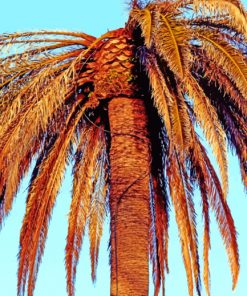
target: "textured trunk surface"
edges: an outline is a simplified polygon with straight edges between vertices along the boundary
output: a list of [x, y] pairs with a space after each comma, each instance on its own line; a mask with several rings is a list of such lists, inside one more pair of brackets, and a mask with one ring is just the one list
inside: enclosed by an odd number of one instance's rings
[[111, 212], [111, 296], [147, 296], [149, 283], [148, 269], [149, 255], [148, 239], [150, 214], [149, 203], [150, 150], [147, 128], [147, 118], [144, 103], [141, 99], [119, 98], [114, 98], [109, 103], [109, 118], [111, 134], [110, 160], [111, 172], [110, 208]]

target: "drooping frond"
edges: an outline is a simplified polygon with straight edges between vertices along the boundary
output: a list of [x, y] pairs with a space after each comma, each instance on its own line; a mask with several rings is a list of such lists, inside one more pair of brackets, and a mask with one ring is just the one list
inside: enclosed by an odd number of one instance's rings
[[[90, 46], [82, 45], [76, 48], [67, 48], [65, 52], [61, 50], [68, 41], [61, 39], [55, 41], [51, 38], [41, 40], [36, 38], [37, 35], [52, 36], [52, 32], [33, 32], [8, 35], [1, 36], [2, 48], [9, 47], [9, 50], [15, 49], [15, 41], [21, 42], [29, 48], [24, 53], [20, 53], [8, 55], [1, 60], [0, 73], [0, 162], [0, 192], [4, 192], [0, 212], [0, 222], [7, 215], [12, 206], [12, 202], [21, 180], [27, 171], [31, 163], [32, 158], [38, 151], [41, 147], [42, 140], [52, 125], [56, 129], [59, 124], [65, 124], [61, 120], [67, 116], [67, 111], [71, 97], [80, 88], [91, 81], [91, 76], [83, 66], [88, 58]], [[40, 47], [40, 43], [45, 45], [49, 43], [54, 44], [52, 48], [47, 49], [47, 46]], [[86, 35], [88, 45], [95, 39]], [[32, 44], [37, 42], [39, 48], [34, 48]], [[84, 35], [81, 33], [81, 40], [84, 40]], [[71, 39], [70, 45], [75, 45]], [[81, 95], [77, 95], [80, 102]], [[21, 147], [17, 144], [24, 143]], [[30, 40], [30, 35], [34, 40]]]
[[[207, 193], [208, 187], [208, 181], [210, 180], [205, 179], [206, 177], [201, 170], [197, 167], [196, 172], [196, 176], [198, 180], [199, 185], [202, 198], [202, 212], [204, 220], [204, 224], [203, 245], [203, 264], [204, 262], [203, 276], [205, 288], [208, 296], [210, 296], [210, 281], [209, 260], [210, 238], [210, 224], [209, 207], [209, 203]], [[196, 153], [196, 150], [193, 150], [193, 153]], [[198, 154], [197, 157], [199, 158]]]
[[106, 215], [106, 201], [108, 189], [107, 178], [108, 178], [107, 173], [106, 164], [107, 166], [107, 161], [105, 152], [105, 148], [100, 147], [101, 149], [101, 155], [98, 161], [97, 168], [95, 169], [94, 186], [94, 191], [92, 195], [90, 208], [89, 223], [89, 233], [90, 245], [91, 267], [91, 275], [94, 283], [96, 279], [96, 272], [98, 261], [100, 241], [102, 236], [104, 220]]
[[179, 136], [179, 142], [175, 141], [179, 144], [177, 146], [178, 148], [178, 154], [179, 154], [184, 157], [186, 155], [187, 151], [191, 144], [191, 123], [188, 112], [186, 103], [185, 102], [184, 98], [181, 93], [177, 93], [179, 94], [174, 94], [170, 106], [170, 115], [173, 128], [173, 132], [174, 138], [178, 138]]
[[167, 170], [167, 174], [169, 182], [170, 192], [173, 204], [175, 210], [175, 214], [179, 232], [184, 263], [187, 276], [188, 284], [188, 291], [190, 296], [192, 296], [194, 287], [193, 280], [193, 275], [195, 280], [197, 287], [199, 283], [199, 265], [197, 253], [197, 240], [193, 233], [193, 218], [191, 215], [188, 204], [185, 184], [184, 183], [184, 177], [182, 174], [181, 165], [175, 151], [171, 156], [169, 160], [169, 164]]
[[216, 63], [229, 75], [230, 79], [234, 82], [241, 92], [245, 98], [247, 95], [247, 72], [246, 57], [243, 56], [240, 51], [235, 48], [230, 44], [224, 40], [221, 36], [214, 35], [206, 32], [202, 32], [198, 34], [198, 38], [202, 40], [202, 46], [205, 50], [206, 55]]
[[[68, 158], [71, 143], [73, 140], [75, 130], [85, 110], [86, 106], [83, 106], [81, 109], [73, 110], [67, 121], [66, 125], [50, 149], [47, 155], [39, 167], [37, 175], [31, 183], [27, 201], [27, 207], [21, 231], [20, 244], [18, 278], [18, 295], [24, 295], [27, 278], [28, 276], [28, 295], [32, 295], [38, 270], [39, 264], [43, 254], [45, 242], [47, 234], [49, 221], [62, 180]], [[75, 111], [77, 113], [75, 117], [71, 117]]]
[[154, 230], [153, 230], [155, 234], [154, 238], [156, 243], [156, 258], [157, 256], [156, 262], [159, 272], [156, 276], [155, 281], [155, 295], [158, 295], [160, 287], [160, 280], [161, 278], [162, 290], [162, 295], [164, 295], [165, 287], [164, 288], [165, 282], [164, 284], [165, 278], [165, 269], [167, 272], [169, 271], [168, 266], [168, 242], [169, 238], [168, 233], [168, 223], [169, 219], [167, 209], [166, 203], [158, 180], [155, 178], [153, 178], [153, 187], [154, 203], [153, 207], [154, 217]]
[[[231, 267], [233, 283], [233, 290], [235, 286], [236, 286], [239, 272], [239, 258], [237, 242], [236, 235], [236, 231], [232, 217], [228, 206], [225, 200], [219, 180], [215, 171], [206, 153], [205, 149], [195, 136], [195, 146], [192, 155], [192, 162], [195, 167], [196, 172], [198, 180], [203, 186], [201, 189], [203, 201], [203, 211], [205, 215], [205, 231], [207, 231], [203, 234], [207, 236], [204, 239], [204, 262], [205, 266], [204, 275], [204, 279], [206, 283], [207, 290], [209, 290], [208, 258], [209, 238], [209, 226], [207, 225], [209, 222], [207, 215], [207, 204], [206, 199], [215, 213], [216, 219], [218, 223], [219, 229], [225, 245], [228, 256], [229, 262]], [[203, 189], [207, 189], [204, 191]]]
[[169, 155], [169, 147], [170, 143], [168, 139], [167, 132], [162, 126], [162, 122], [154, 112], [152, 119], [152, 133], [151, 137], [152, 149], [152, 174], [150, 182], [150, 188], [151, 196], [150, 205], [151, 215], [150, 238], [149, 244], [150, 248], [150, 257], [153, 269], [153, 279], [155, 290], [154, 295], [158, 296], [161, 286], [162, 288], [162, 295], [165, 296], [165, 272], [169, 273], [168, 260], [168, 248], [169, 236], [168, 232], [169, 224], [169, 198], [166, 174], [166, 160]]
[[[206, 77], [200, 77], [199, 80], [200, 84], [203, 85], [206, 94], [209, 98], [211, 103], [214, 107], [217, 112], [219, 119], [227, 137], [228, 143], [231, 149], [235, 152], [239, 159], [240, 164], [242, 177], [244, 185], [246, 183], [246, 170], [244, 167], [247, 162], [247, 145], [246, 147], [247, 139], [247, 133], [246, 120], [245, 105], [246, 101], [244, 99], [234, 87], [227, 78], [223, 76], [223, 80], [225, 83], [225, 85], [229, 85], [229, 90], [228, 88], [224, 94], [223, 92], [222, 77], [217, 74], [218, 71], [215, 70], [215, 75], [210, 82], [210, 76], [208, 77], [209, 72]], [[235, 95], [234, 100], [232, 98], [233, 95]], [[220, 100], [216, 99], [221, 96]], [[218, 80], [216, 79], [218, 76]]]
[[[198, 77], [200, 81], [204, 80], [204, 84], [208, 85], [209, 89], [214, 88], [214, 91], [220, 92], [219, 95], [226, 98], [228, 95], [228, 100], [232, 102], [231, 104], [233, 104], [238, 108], [238, 112], [240, 112], [243, 117], [247, 117], [247, 101], [236, 86], [234, 82], [236, 78], [230, 79], [230, 77], [226, 75], [224, 70], [218, 65], [207, 57], [205, 52], [196, 50], [197, 58], [194, 65], [193, 74]], [[211, 93], [213, 93], [212, 89], [211, 89]]]
[[[102, 130], [96, 126], [90, 126], [89, 128], [85, 128], [80, 137], [80, 141], [77, 149], [74, 169], [74, 180], [73, 185], [72, 200], [69, 217], [69, 222], [67, 239], [66, 250], [67, 287], [69, 295], [74, 295], [74, 285], [77, 265], [79, 258], [79, 253], [81, 248], [83, 235], [84, 234], [87, 221], [92, 217], [92, 197], [94, 190], [101, 192], [97, 194], [102, 194], [102, 198], [105, 198], [104, 189], [101, 185], [103, 181], [102, 179], [100, 184], [97, 184], [97, 168], [101, 168], [101, 174], [103, 174], [105, 157], [103, 153], [104, 149], [104, 144]], [[98, 214], [95, 208], [94, 215]], [[105, 203], [101, 201], [103, 205]]]
[[219, 165], [221, 174], [224, 192], [225, 196], [227, 195], [228, 187], [228, 176], [227, 153], [226, 140], [225, 133], [219, 121], [217, 114], [215, 110], [209, 101], [203, 90], [194, 78], [191, 75], [186, 82], [185, 88], [188, 93], [189, 97], [193, 99], [194, 110], [196, 117], [202, 128], [206, 138], [210, 144]]
[[[149, 234], [149, 251], [150, 259], [152, 266], [152, 273], [154, 288], [154, 296], [156, 296], [159, 294], [161, 283], [162, 281], [162, 290], [164, 290], [164, 281], [165, 277], [164, 272], [164, 264], [163, 266], [163, 270], [162, 267], [164, 255], [163, 249], [164, 243], [163, 237], [160, 246], [160, 238], [157, 233], [157, 229], [156, 225], [157, 221], [155, 209], [155, 200], [153, 194], [153, 184], [154, 183], [150, 182], [151, 195], [151, 199], [150, 206], [151, 216]], [[159, 251], [161, 250], [162, 252], [162, 257], [159, 256]]]
[[159, 67], [155, 58], [150, 55], [147, 59], [146, 66], [153, 94], [154, 104], [164, 122], [167, 132], [170, 143], [171, 150], [174, 144], [178, 149], [179, 153], [183, 154], [190, 145], [191, 135], [191, 131], [190, 133], [191, 126], [187, 108], [184, 99], [180, 93], [175, 93], [168, 84], [164, 77], [164, 75]]
[[155, 46], [159, 55], [165, 60], [170, 68], [178, 78], [183, 79], [185, 73], [188, 69], [190, 60], [190, 56], [189, 45], [188, 41], [190, 36], [190, 32], [185, 27], [180, 25], [178, 21], [171, 15], [167, 14], [156, 13], [156, 25], [154, 31], [154, 38]]
[[168, 107], [168, 100], [171, 100], [171, 95], [167, 86], [160, 70], [155, 59], [151, 57], [149, 57], [149, 59], [145, 66], [147, 70], [150, 82], [152, 89], [154, 104], [158, 111], [161, 117], [164, 122], [171, 144], [173, 143], [172, 128], [172, 127], [169, 110]]

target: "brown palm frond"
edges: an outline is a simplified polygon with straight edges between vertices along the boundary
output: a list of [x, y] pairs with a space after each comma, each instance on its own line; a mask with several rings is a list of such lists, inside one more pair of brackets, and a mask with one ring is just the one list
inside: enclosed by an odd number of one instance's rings
[[153, 22], [152, 12], [147, 8], [143, 9], [138, 9], [136, 8], [132, 10], [131, 13], [132, 22], [136, 21], [141, 28], [142, 32], [143, 39], [144, 37], [146, 47], [149, 48], [151, 47], [153, 40]]
[[209, 180], [206, 179], [208, 175], [205, 175], [203, 171], [197, 164], [198, 160], [202, 162], [203, 164], [203, 160], [201, 155], [196, 153], [198, 153], [198, 146], [195, 145], [192, 150], [192, 166], [195, 166], [196, 177], [198, 181], [201, 194], [202, 198], [202, 212], [204, 219], [204, 224], [203, 247], [203, 261], [204, 263], [203, 276], [205, 288], [208, 296], [210, 296], [210, 281], [209, 260], [210, 238], [210, 226], [209, 205], [208, 196], [213, 188], [211, 188], [209, 192]]
[[[213, 167], [208, 157], [205, 149], [199, 141], [197, 137], [195, 137], [195, 144], [192, 156], [192, 162], [195, 167], [197, 174], [198, 182], [203, 184], [201, 191], [203, 195], [203, 199], [207, 199], [212, 209], [215, 213], [216, 219], [218, 223], [219, 229], [225, 245], [228, 256], [232, 274], [233, 284], [233, 290], [235, 286], [236, 286], [239, 272], [239, 258], [237, 241], [236, 236], [236, 231], [233, 219], [231, 215], [230, 210], [225, 200], [221, 185]], [[209, 237], [209, 230], [207, 224], [209, 221], [207, 217], [207, 204], [203, 201], [204, 205], [203, 211], [206, 210], [205, 215], [205, 227], [206, 233], [203, 235], [206, 235], [204, 241], [207, 245], [204, 245], [204, 258], [206, 270], [204, 270], [204, 280], [206, 280], [206, 286], [208, 286], [208, 280], [209, 276], [208, 271], [208, 259]], [[204, 186], [206, 190], [203, 191]]]
[[236, 85], [245, 98], [247, 95], [247, 63], [246, 58], [242, 55], [240, 51], [235, 48], [227, 42], [220, 36], [214, 35], [206, 32], [202, 32], [198, 34], [198, 38], [202, 40], [202, 46], [205, 51], [207, 56], [220, 66], [226, 72], [230, 78]]
[[[240, 162], [240, 166], [244, 167], [247, 162], [247, 126], [246, 101], [236, 88], [226, 76], [226, 75], [219, 70], [214, 68], [216, 67], [211, 64], [208, 64], [208, 67], [204, 66], [203, 73], [203, 77], [199, 75], [198, 78], [199, 82], [202, 86], [211, 103], [215, 108], [222, 126], [225, 131], [230, 147], [236, 153], [238, 157]], [[246, 185], [245, 178], [246, 174], [245, 170], [241, 170], [242, 178]]]
[[171, 120], [173, 128], [174, 138], [178, 134], [179, 129], [180, 130], [181, 134], [182, 145], [181, 145], [177, 147], [177, 151], [179, 155], [184, 157], [187, 153], [188, 150], [191, 145], [193, 145], [191, 141], [191, 129], [193, 128], [191, 123], [191, 119], [189, 117], [188, 107], [186, 103], [185, 104], [185, 99], [182, 93], [178, 89], [179, 93], [173, 95], [173, 98], [169, 107], [171, 116]]
[[77, 264], [82, 243], [82, 240], [88, 218], [90, 217], [91, 205], [91, 196], [93, 193], [95, 184], [93, 182], [98, 160], [102, 147], [102, 130], [93, 125], [85, 129], [80, 136], [80, 140], [76, 155], [76, 160], [74, 168], [74, 176], [72, 200], [69, 217], [69, 222], [67, 239], [66, 250], [67, 287], [69, 295], [74, 295], [74, 284]]
[[[158, 296], [160, 290], [161, 282], [163, 280], [162, 285], [163, 287], [164, 278], [162, 274], [162, 271], [164, 274], [164, 270], [161, 269], [160, 263], [160, 259], [162, 260], [163, 256], [163, 253], [161, 258], [159, 258], [158, 251], [158, 241], [156, 233], [156, 226], [155, 207], [155, 203], [153, 191], [153, 183], [150, 184], [151, 192], [151, 201], [150, 205], [151, 215], [150, 223], [149, 236], [149, 251], [150, 259], [152, 266], [152, 275], [154, 287], [154, 296]], [[162, 239], [162, 245], [160, 246], [163, 246], [163, 241]], [[163, 288], [162, 286], [163, 290], [164, 292], [164, 286]]]
[[76, 37], [87, 40], [91, 42], [95, 41], [96, 39], [95, 37], [82, 32], [61, 31], [54, 30], [52, 31], [48, 31], [45, 30], [41, 31], [34, 31], [17, 33], [13, 33], [11, 34], [5, 33], [0, 36], [0, 41], [13, 40], [19, 38], [27, 38], [33, 36], [39, 36], [52, 35], [57, 36], [62, 35], [60, 36]]
[[168, 245], [169, 237], [168, 233], [169, 219], [166, 205], [165, 204], [164, 197], [162, 193], [162, 190], [159, 184], [159, 180], [153, 176], [153, 184], [154, 206], [154, 228], [155, 235], [154, 239], [156, 240], [156, 249], [157, 263], [159, 270], [160, 276], [158, 275], [156, 276], [155, 287], [155, 295], [158, 295], [160, 287], [160, 282], [159, 278], [161, 279], [162, 287], [162, 295], [164, 295], [165, 287], [164, 288], [165, 274], [165, 269], [168, 273], [169, 270], [168, 265]]
[[245, 10], [241, 2], [242, 1], [236, 0], [194, 0], [193, 3], [194, 7], [196, 11], [200, 11], [203, 15], [207, 15], [207, 13], [218, 16], [222, 16], [223, 15], [228, 17], [227, 21], [231, 26], [239, 32], [245, 35], [245, 39], [247, 36], [247, 15]]
[[179, 24], [179, 22], [171, 15], [167, 14], [163, 14], [157, 13], [155, 17], [156, 17], [156, 25], [154, 31], [154, 41], [155, 47], [158, 53], [167, 63], [170, 68], [178, 78], [183, 79], [185, 73], [188, 69], [192, 58], [190, 54], [189, 46], [190, 33], [189, 29]]
[[198, 121], [202, 128], [205, 136], [207, 140], [211, 146], [219, 166], [221, 174], [223, 186], [225, 197], [226, 197], [228, 189], [228, 172], [227, 155], [226, 138], [225, 133], [220, 123], [216, 112], [214, 108], [211, 104], [208, 98], [205, 94], [203, 90], [195, 79], [191, 76], [187, 78], [185, 88], [189, 96], [189, 97], [193, 99], [194, 109], [197, 121]]
[[167, 101], [171, 100], [171, 95], [162, 74], [155, 58], [150, 56], [145, 66], [146, 66], [147, 71], [152, 90], [154, 102], [154, 104], [158, 111], [161, 117], [164, 122], [171, 145], [173, 144], [172, 127], [169, 110], [168, 107], [169, 102]]
[[181, 162], [180, 161], [180, 166], [181, 174], [183, 177], [184, 186], [186, 191], [187, 201], [188, 207], [188, 211], [190, 222], [191, 233], [190, 244], [191, 254], [192, 258], [193, 266], [194, 279], [196, 284], [196, 289], [199, 296], [200, 294], [200, 287], [201, 283], [200, 274], [200, 266], [199, 262], [198, 245], [198, 238], [196, 224], [196, 215], [195, 206], [193, 198], [193, 191], [194, 189], [190, 179], [187, 173], [185, 165]]
[[188, 286], [188, 291], [190, 296], [193, 296], [193, 291], [194, 287], [193, 280], [193, 275], [197, 287], [199, 287], [199, 266], [197, 250], [197, 241], [195, 236], [194, 221], [193, 214], [190, 209], [191, 205], [188, 205], [186, 189], [186, 186], [184, 182], [184, 177], [182, 171], [182, 162], [180, 162], [178, 157], [175, 153], [170, 157], [168, 166], [167, 170], [167, 174], [169, 181], [170, 192], [173, 204], [175, 211], [176, 221], [178, 226], [183, 256], [184, 263], [187, 276]]
[[210, 223], [209, 210], [209, 206], [206, 194], [204, 189], [206, 189], [203, 182], [203, 178], [200, 178], [200, 184], [202, 199], [203, 207], [204, 225], [203, 246], [203, 256], [204, 264], [203, 275], [204, 283], [207, 294], [207, 296], [210, 296], [210, 279], [209, 260], [210, 240]]
[[166, 131], [161, 120], [156, 112], [153, 115], [152, 125], [153, 124], [151, 140], [152, 144], [152, 152], [153, 156], [152, 161], [152, 174], [150, 182], [150, 195], [151, 200], [150, 205], [151, 215], [150, 238], [149, 242], [150, 254], [153, 270], [152, 272], [155, 289], [154, 295], [158, 296], [161, 286], [162, 288], [162, 295], [165, 296], [165, 272], [169, 273], [168, 258], [168, 249], [169, 235], [168, 231], [169, 225], [169, 198], [166, 173], [166, 160], [169, 155], [169, 148], [170, 142]]
[[[242, 116], [247, 117], [247, 101], [233, 82], [225, 73], [224, 70], [207, 57], [207, 54], [203, 51], [199, 51], [201, 52], [196, 51], [197, 57], [198, 57], [194, 65], [194, 71], [195, 75], [199, 76], [204, 78], [207, 79], [209, 87], [213, 87], [214, 91], [221, 92], [221, 97], [225, 97], [226, 93], [228, 95], [230, 100], [238, 107], [238, 112], [241, 112]], [[216, 90], [215, 88], [219, 88]]]
[[94, 283], [96, 279], [96, 271], [98, 262], [99, 248], [103, 230], [103, 226], [106, 214], [106, 201], [108, 189], [106, 169], [106, 164], [107, 166], [106, 159], [105, 148], [100, 147], [101, 156], [98, 161], [97, 168], [93, 171], [95, 171], [94, 182], [94, 191], [92, 195], [90, 208], [89, 221], [88, 220], [89, 226], [90, 252], [91, 260], [91, 275]]
[[[52, 80], [48, 78], [50, 80], [43, 91], [38, 89], [43, 86], [42, 81], [33, 81], [41, 97], [35, 97], [35, 93], [29, 93], [32, 89], [28, 91], [27, 96], [29, 95], [32, 97], [27, 97], [27, 101], [23, 103], [23, 106], [13, 110], [17, 115], [9, 113], [10, 119], [6, 115], [4, 124], [0, 132], [1, 136], [0, 141], [0, 158], [1, 178], [2, 180], [0, 185], [5, 186], [11, 181], [10, 185], [6, 188], [11, 188], [11, 191], [8, 191], [4, 203], [4, 207], [1, 216], [1, 221], [8, 213], [12, 206], [12, 202], [20, 181], [23, 176], [29, 167], [32, 157], [39, 147], [40, 135], [45, 132], [51, 121], [51, 119], [65, 101], [64, 97], [67, 91], [68, 85], [63, 82], [65, 76], [62, 73], [62, 76]], [[28, 163], [25, 160], [26, 166], [24, 170], [19, 166], [23, 163], [25, 154], [31, 159]], [[20, 148], [17, 143], [24, 143]], [[84, 98], [78, 98], [78, 102]]]
[[[28, 276], [28, 294], [32, 295], [38, 270], [39, 264], [43, 255], [44, 247], [48, 229], [48, 225], [50, 217], [62, 180], [69, 154], [71, 142], [74, 138], [74, 133], [78, 123], [81, 119], [81, 118], [86, 108], [86, 105], [76, 111], [72, 109], [71, 116], [67, 119], [67, 124], [62, 131], [39, 168], [39, 171], [36, 177], [31, 184], [28, 196], [27, 208], [22, 227], [20, 241], [19, 263], [18, 276], [18, 295], [24, 295], [26, 283]], [[77, 113], [75, 118], [72, 116], [75, 112]]]
[[173, 92], [170, 86], [168, 86], [168, 82], [164, 79], [164, 75], [160, 69], [157, 62], [155, 58], [151, 56], [148, 56], [146, 66], [149, 78], [153, 93], [154, 104], [158, 111], [165, 124], [170, 142], [171, 150], [174, 144], [180, 154], [184, 154], [186, 150], [190, 145], [191, 139], [191, 125], [186, 104], [185, 103], [184, 98], [181, 93], [176, 94]]
[[173, 136], [176, 140], [176, 142], [178, 145], [179, 153], [181, 150], [182, 152], [185, 145], [185, 141], [184, 137], [183, 132], [182, 115], [179, 109], [179, 106], [178, 101], [176, 96], [175, 95], [171, 101], [170, 108], [170, 113], [171, 121], [173, 128]]

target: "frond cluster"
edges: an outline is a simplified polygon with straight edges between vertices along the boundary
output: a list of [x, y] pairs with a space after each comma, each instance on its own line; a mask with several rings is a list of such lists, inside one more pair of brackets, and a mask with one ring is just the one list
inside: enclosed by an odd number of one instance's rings
[[[90, 237], [90, 251], [92, 266], [92, 279], [95, 280], [99, 246], [107, 204], [109, 180], [108, 153], [109, 149], [107, 102], [114, 94], [131, 96], [136, 86], [136, 96], [140, 95], [146, 99], [151, 123], [152, 155], [152, 172], [150, 180], [152, 221], [149, 242], [156, 296], [162, 286], [164, 291], [165, 272], [169, 272], [168, 259], [169, 198], [174, 206], [188, 282], [189, 295], [193, 296], [195, 288], [200, 295], [200, 273], [196, 216], [193, 198], [194, 188], [199, 187], [201, 194], [204, 224], [203, 277], [206, 290], [210, 296], [209, 250], [210, 246], [210, 209], [214, 211], [227, 252], [233, 279], [233, 289], [236, 285], [239, 272], [239, 258], [235, 227], [226, 199], [228, 191], [228, 177], [227, 144], [235, 152], [239, 160], [243, 184], [247, 186], [247, 20], [247, 14], [240, 1], [188, 0], [167, 1], [135, 1], [126, 28], [106, 33], [98, 39], [83, 33], [56, 31], [31, 32], [0, 35], [0, 225], [9, 213], [21, 181], [34, 163], [20, 239], [18, 279], [18, 295], [24, 295], [27, 287], [28, 295], [32, 295], [47, 236], [49, 222], [68, 162], [73, 163], [73, 186], [66, 249], [67, 290], [70, 296], [74, 295], [74, 285], [79, 255], [86, 227]], [[220, 171], [219, 179], [197, 132], [198, 125], [212, 149]], [[146, 80], [150, 84], [148, 89], [145, 85]]]
[[[160, 213], [157, 209], [158, 197], [166, 201], [170, 193], [172, 203], [174, 207], [179, 231], [184, 262], [188, 281], [189, 295], [193, 295], [195, 286], [200, 295], [200, 272], [195, 214], [193, 199], [194, 187], [198, 186], [201, 192], [204, 220], [204, 268], [203, 277], [207, 293], [210, 296], [209, 262], [208, 257], [210, 246], [210, 224], [209, 207], [214, 211], [227, 251], [233, 278], [233, 289], [236, 285], [239, 271], [239, 261], [235, 227], [226, 200], [228, 189], [228, 172], [227, 149], [228, 143], [239, 159], [243, 182], [246, 186], [247, 169], [246, 147], [247, 135], [246, 124], [247, 72], [246, 42], [247, 14], [240, 1], [191, 1], [153, 1], [145, 6], [141, 5], [133, 7], [130, 16], [129, 24], [141, 39], [138, 52], [140, 62], [148, 77], [154, 105], [158, 112], [165, 130], [158, 133], [160, 138], [165, 140], [160, 141], [160, 151], [157, 151], [157, 142], [152, 153], [160, 154], [160, 165], [155, 164], [153, 187], [153, 212]], [[163, 271], [166, 264], [164, 242], [167, 238], [165, 217], [168, 217], [167, 208], [163, 205], [164, 216], [156, 217], [153, 228], [153, 234], [156, 238], [156, 247], [151, 247], [155, 287], [157, 292], [164, 278]], [[221, 180], [219, 180], [196, 131], [198, 124], [212, 149], [220, 171]]]

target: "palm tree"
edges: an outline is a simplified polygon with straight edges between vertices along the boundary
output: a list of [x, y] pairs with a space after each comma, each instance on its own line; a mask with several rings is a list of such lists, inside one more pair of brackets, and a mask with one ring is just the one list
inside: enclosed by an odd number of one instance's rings
[[[46, 31], [6, 34], [0, 35], [0, 47], [2, 54], [0, 72], [0, 224], [11, 211], [13, 201], [21, 181], [33, 163], [25, 214], [20, 236], [18, 279], [18, 295], [33, 295], [38, 269], [43, 255], [49, 222], [68, 162], [73, 164], [73, 187], [65, 257], [68, 295], [73, 296], [77, 264], [85, 230], [88, 226], [93, 282], [95, 278], [100, 242], [105, 215], [109, 210], [111, 219], [110, 232], [111, 295], [148, 295], [148, 278], [149, 256], [153, 266], [153, 279], [157, 296], [161, 286], [164, 294], [165, 272], [169, 272], [168, 261], [168, 232], [170, 203], [174, 208], [180, 237], [182, 254], [188, 281], [188, 294], [193, 296], [195, 288], [200, 296], [200, 272], [197, 233], [193, 195], [194, 189], [198, 187], [201, 194], [204, 224], [203, 275], [206, 292], [210, 295], [209, 251], [210, 247], [210, 209], [214, 211], [228, 255], [234, 289], [237, 283], [239, 271], [239, 258], [235, 226], [226, 200], [228, 191], [227, 144], [234, 151], [239, 160], [243, 184], [247, 186], [247, 150], [246, 146], [247, 92], [247, 15], [240, 1], [189, 0], [157, 1], [146, 3], [142, 1], [132, 1], [128, 22], [124, 28], [108, 32], [98, 38], [82, 33], [58, 31]], [[219, 168], [220, 179], [199, 136], [202, 132], [211, 147]]]

